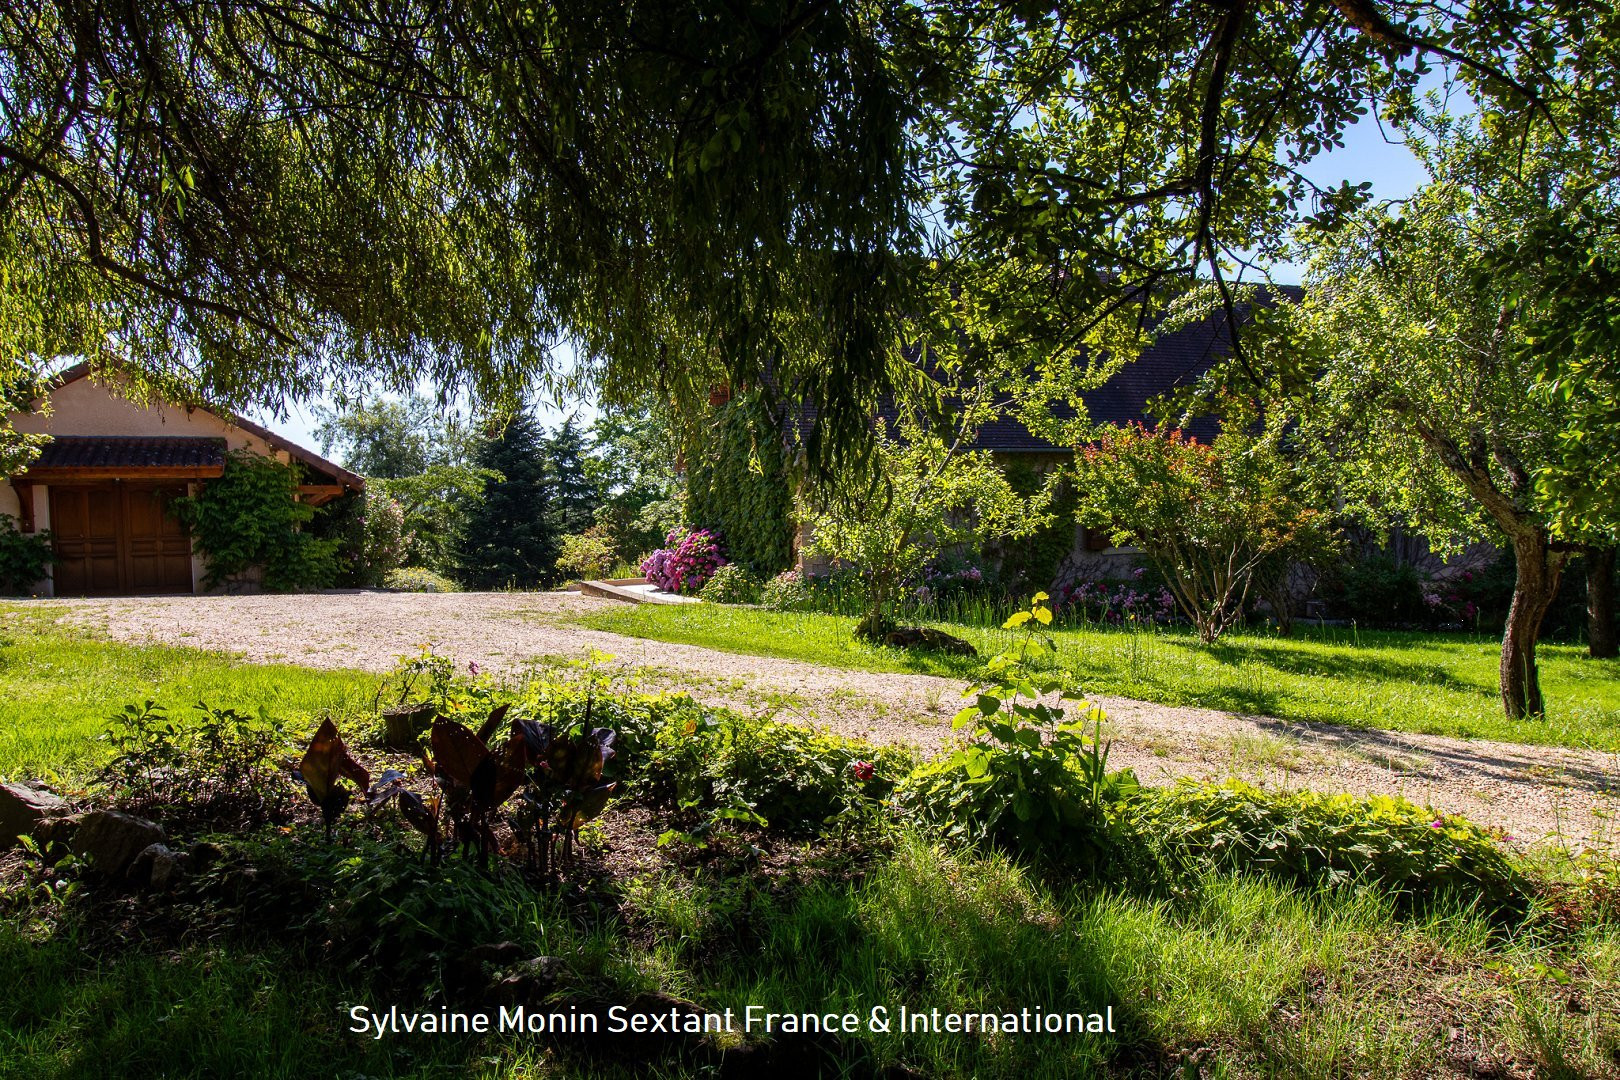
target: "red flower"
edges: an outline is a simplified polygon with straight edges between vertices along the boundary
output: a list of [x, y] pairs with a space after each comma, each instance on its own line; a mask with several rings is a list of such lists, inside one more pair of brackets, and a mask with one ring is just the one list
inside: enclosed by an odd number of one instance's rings
[[851, 764], [851, 772], [856, 780], [864, 783], [872, 780], [875, 774], [874, 766], [870, 761], [858, 760]]

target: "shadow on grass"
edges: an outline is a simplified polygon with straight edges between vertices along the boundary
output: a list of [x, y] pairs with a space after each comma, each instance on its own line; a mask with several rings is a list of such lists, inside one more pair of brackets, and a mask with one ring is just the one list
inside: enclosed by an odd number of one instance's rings
[[1380, 755], [1388, 762], [1421, 757], [1424, 767], [1415, 773], [1391, 768], [1390, 772], [1418, 776], [1467, 786], [1486, 781], [1522, 791], [1541, 790], [1553, 785], [1574, 795], [1614, 796], [1620, 793], [1620, 776], [1611, 765], [1562, 760], [1555, 766], [1549, 766], [1536, 747], [1502, 743], [1471, 743], [1449, 746], [1426, 742], [1417, 746], [1397, 732], [1368, 727], [1355, 727], [1253, 716], [1252, 720], [1260, 729], [1326, 751], [1352, 753], [1375, 764]]
[[1206, 655], [1216, 662], [1229, 667], [1258, 664], [1275, 671], [1301, 676], [1332, 680], [1347, 679], [1368, 682], [1403, 682], [1426, 686], [1437, 686], [1453, 692], [1495, 698], [1497, 688], [1461, 678], [1444, 666], [1399, 660], [1389, 655], [1388, 648], [1376, 647], [1353, 651], [1342, 646], [1331, 652], [1308, 651], [1283, 644], [1260, 641], [1217, 642], [1207, 646], [1183, 639], [1172, 644]]

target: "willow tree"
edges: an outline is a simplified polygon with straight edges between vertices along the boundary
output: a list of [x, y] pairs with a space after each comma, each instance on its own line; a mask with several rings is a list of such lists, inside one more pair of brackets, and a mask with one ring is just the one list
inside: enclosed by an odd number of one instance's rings
[[[769, 362], [783, 385], [822, 403], [816, 446], [865, 437], [865, 408], [898, 358], [891, 316], [907, 278], [893, 271], [915, 242], [907, 168], [913, 73], [885, 55], [891, 13], [881, 4], [798, 3], [538, 4], [244, 0], [147, 0], [111, 5], [73, 0], [20, 0], [0, 10], [0, 347], [14, 366], [75, 354], [167, 393], [275, 406], [333, 385], [406, 387], [421, 379], [509, 402], [525, 387], [594, 378], [612, 399], [652, 388], [697, 401], [715, 381], [755, 376]], [[581, 362], [565, 370], [551, 350], [566, 340]]]

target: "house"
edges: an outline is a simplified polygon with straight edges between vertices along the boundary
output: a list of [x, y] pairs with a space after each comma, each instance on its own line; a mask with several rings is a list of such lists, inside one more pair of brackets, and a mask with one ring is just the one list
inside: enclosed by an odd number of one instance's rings
[[120, 393], [118, 385], [92, 378], [86, 364], [64, 371], [50, 382], [48, 409], [11, 414], [6, 421], [19, 432], [50, 435], [41, 455], [0, 487], [0, 515], [10, 515], [22, 533], [49, 533], [56, 562], [36, 592], [57, 596], [201, 592], [207, 566], [183, 524], [167, 511], [168, 500], [194, 492], [225, 470], [227, 451], [246, 450], [301, 466], [305, 482], [298, 488], [298, 498], [316, 505], [364, 488], [365, 479], [233, 412], [211, 407], [176, 405], [160, 401], [138, 402]]
[[[1216, 313], [1185, 327], [1156, 337], [1132, 360], [1084, 396], [1087, 415], [1094, 423], [1118, 425], [1153, 422], [1149, 406], [1155, 399], [1193, 385], [1229, 354], [1230, 342], [1225, 314]], [[1068, 463], [1075, 452], [1035, 434], [1013, 416], [1003, 414], [980, 427], [965, 448], [988, 453], [1007, 470], [1026, 468], [1042, 474]], [[1087, 528], [1071, 521], [1053, 527], [1072, 529], [1073, 538], [1067, 553], [1056, 565], [1049, 587], [1060, 587], [1078, 580], [1126, 577], [1140, 561], [1139, 549], [1113, 547], [1105, 530]], [[816, 418], [813, 404], [799, 403], [791, 407], [784, 424], [788, 437], [802, 439]], [[813, 572], [825, 572], [825, 560], [804, 557], [811, 544], [808, 525], [795, 522], [794, 547], [802, 567]], [[1220, 432], [1215, 417], [1197, 417], [1183, 429], [1206, 443]], [[884, 401], [878, 408], [879, 421], [892, 428], [899, 415], [893, 401]], [[1298, 301], [1303, 293], [1295, 286], [1273, 286], [1274, 294], [1281, 302]], [[1062, 421], [1076, 416], [1068, 404], [1054, 403], [1053, 415]], [[992, 562], [1000, 562], [1001, 555], [993, 544], [987, 553]], [[711, 405], [724, 404], [726, 393], [711, 396]], [[1260, 303], [1277, 302], [1264, 296]]]

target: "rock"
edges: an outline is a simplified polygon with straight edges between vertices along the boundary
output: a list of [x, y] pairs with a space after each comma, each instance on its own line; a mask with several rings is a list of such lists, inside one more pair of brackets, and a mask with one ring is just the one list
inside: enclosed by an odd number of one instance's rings
[[79, 814], [63, 814], [65, 815], [44, 818], [36, 824], [32, 834], [43, 855], [51, 862], [70, 851], [83, 815]]
[[524, 949], [521, 945], [508, 941], [496, 943], [487, 943], [472, 947], [466, 954], [468, 960], [477, 963], [487, 963], [497, 966], [511, 965], [522, 958]]
[[155, 891], [167, 891], [181, 875], [190, 858], [183, 853], [176, 853], [162, 843], [153, 843], [139, 853], [132, 862], [128, 872], [133, 879]]
[[0, 850], [13, 846], [21, 836], [33, 834], [42, 821], [68, 813], [70, 805], [38, 782], [15, 782], [0, 785]]
[[74, 854], [87, 860], [93, 868], [111, 877], [126, 873], [138, 856], [154, 844], [160, 844], [166, 839], [163, 829], [154, 822], [118, 811], [99, 810], [84, 814], [72, 840]]
[[493, 988], [493, 996], [498, 1003], [509, 1005], [515, 1004], [538, 1003], [544, 1001], [556, 987], [564, 969], [564, 963], [559, 957], [541, 956], [525, 961]]
[[886, 645], [908, 649], [928, 649], [966, 656], [978, 656], [977, 649], [970, 643], [937, 629], [922, 627], [901, 627], [890, 632], [883, 639]]
[[559, 981], [565, 969], [564, 961], [560, 957], [550, 956], [537, 956], [520, 964], [517, 972], [553, 985]]
[[203, 870], [218, 863], [223, 856], [223, 850], [219, 845], [212, 842], [204, 841], [193, 844], [189, 850], [190, 860], [193, 870]]

